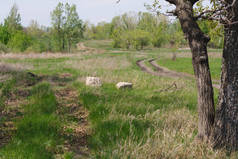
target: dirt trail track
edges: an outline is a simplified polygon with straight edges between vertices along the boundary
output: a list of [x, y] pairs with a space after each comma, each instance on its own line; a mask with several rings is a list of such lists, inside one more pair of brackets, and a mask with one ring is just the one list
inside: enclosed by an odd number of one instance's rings
[[[156, 59], [141, 59], [143, 60], [138, 60], [136, 63], [141, 69], [143, 71], [156, 76], [166, 77], [175, 78], [179, 78], [194, 79], [194, 76], [186, 73], [181, 73], [167, 69], [167, 68], [160, 66], [156, 63]], [[213, 84], [213, 88], [214, 87], [218, 89], [220, 88], [220, 85], [218, 84]], [[154, 69], [151, 68], [145, 64], [146, 61], [150, 62], [149, 63]], [[213, 80], [214, 82], [218, 82], [220, 81], [214, 80]]]

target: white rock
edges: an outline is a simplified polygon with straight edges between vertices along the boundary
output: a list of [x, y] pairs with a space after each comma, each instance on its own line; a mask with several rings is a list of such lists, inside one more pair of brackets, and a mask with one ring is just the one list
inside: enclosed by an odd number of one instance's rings
[[132, 83], [124, 82], [121, 82], [117, 83], [116, 87], [119, 89], [126, 88], [132, 88], [133, 86], [133, 84]]
[[100, 78], [96, 77], [87, 77], [86, 80], [86, 85], [89, 86], [99, 87], [102, 86], [102, 82], [101, 82]]

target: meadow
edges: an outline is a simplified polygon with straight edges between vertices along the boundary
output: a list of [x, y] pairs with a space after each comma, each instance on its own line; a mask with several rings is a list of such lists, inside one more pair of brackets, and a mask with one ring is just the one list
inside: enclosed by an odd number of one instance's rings
[[[122, 159], [169, 158], [167, 159], [182, 158], [236, 158], [238, 154], [229, 154], [222, 150], [213, 150], [209, 144], [201, 143], [196, 139], [197, 131], [197, 96], [195, 79], [163, 77], [152, 75], [142, 71], [136, 64], [137, 60], [154, 58], [158, 64], [171, 70], [193, 74], [190, 51], [186, 49], [178, 50], [176, 61], [171, 60], [173, 55], [171, 49], [167, 48], [155, 49], [146, 49], [141, 51], [112, 49], [111, 41], [84, 41], [85, 47], [73, 53], [68, 54], [58, 53], [26, 54], [0, 54], [0, 65], [1, 70], [0, 79], [0, 102], [1, 106], [0, 123], [0, 158], [7, 159], [43, 159], [60, 158], [71, 159], [75, 158]], [[211, 50], [209, 52], [212, 78], [216, 80], [220, 79], [221, 50]], [[85, 79], [88, 75], [100, 77], [103, 83], [102, 87], [93, 87], [85, 86]], [[118, 90], [115, 86], [120, 81], [133, 82], [133, 89]], [[215, 89], [215, 98], [217, 103], [218, 89]], [[155, 71], [150, 64], [146, 63], [147, 67]]]

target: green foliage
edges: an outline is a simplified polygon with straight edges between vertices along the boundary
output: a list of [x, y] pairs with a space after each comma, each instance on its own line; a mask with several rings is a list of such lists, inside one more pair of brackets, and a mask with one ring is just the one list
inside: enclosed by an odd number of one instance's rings
[[76, 9], [76, 5], [72, 5], [72, 6], [67, 3], [64, 5], [63, 3], [59, 3], [55, 9], [51, 14], [51, 18], [53, 27], [52, 30], [55, 37], [56, 40], [57, 38], [57, 44], [59, 47], [59, 51], [66, 51], [68, 48], [68, 52], [70, 52], [73, 45], [75, 45], [83, 36], [84, 26], [82, 20], [80, 20]]
[[[0, 42], [7, 46], [13, 51], [18, 52], [22, 52], [24, 51], [30, 46], [31, 42], [31, 38], [23, 31], [23, 27], [21, 25], [21, 18], [19, 13], [18, 12], [18, 7], [14, 4], [8, 16], [4, 21], [4, 25], [0, 25]], [[2, 45], [1, 47], [4, 53], [8, 49]]]
[[123, 31], [120, 29], [115, 29], [113, 32], [112, 36], [113, 40], [113, 47], [116, 48], [120, 48], [122, 44], [123, 39], [122, 38], [121, 36]]
[[217, 22], [212, 21], [208, 20], [201, 20], [203, 21], [198, 21], [198, 23], [200, 27], [205, 34], [209, 35], [209, 36], [211, 39], [209, 43], [208, 42], [208, 46], [215, 48], [222, 48], [224, 43], [224, 32], [223, 28], [224, 29], [222, 25], [221, 25]]
[[31, 44], [31, 37], [27, 35], [27, 34], [22, 31], [18, 31], [13, 35], [12, 36], [12, 37], [8, 43], [8, 45], [13, 51], [18, 52], [18, 51], [21, 52], [25, 51]]
[[76, 44], [83, 36], [84, 27], [83, 24], [82, 20], [79, 19], [79, 16], [76, 9], [76, 5], [74, 5], [70, 6], [67, 2], [65, 5], [65, 17], [64, 30], [65, 36], [68, 46], [68, 52], [71, 52], [71, 49], [72, 45]]
[[52, 38], [50, 37], [51, 36], [46, 34], [38, 37], [32, 37], [32, 41], [30, 46], [27, 48], [26, 52], [39, 52], [39, 53], [51, 51], [52, 52], [56, 51], [56, 49], [53, 44], [54, 42]]
[[114, 32], [114, 47], [120, 47], [128, 49], [132, 48], [135, 49], [139, 50], [144, 48], [144, 47], [149, 45], [151, 42], [151, 34], [148, 32], [142, 30], [138, 30], [138, 29], [136, 30], [129, 31], [125, 31], [121, 34], [120, 35], [119, 31]]
[[[176, 48], [186, 46], [187, 42], [185, 38], [178, 19], [172, 22], [166, 17], [162, 15], [156, 15], [149, 13], [143, 12], [139, 12], [138, 14], [131, 12], [124, 14], [120, 16], [117, 16], [112, 19], [111, 23], [101, 23], [96, 26], [88, 24], [86, 28], [86, 33], [85, 35], [87, 39], [108, 39], [113, 38], [113, 48], [129, 48], [133, 46], [132, 48], [138, 48], [137, 44], [132, 44], [134, 40], [131, 40], [133, 36], [133, 31], [140, 30], [150, 33], [150, 39], [147, 43], [152, 43], [154, 47], [170, 47], [172, 40], [175, 44]], [[223, 43], [224, 39], [223, 34], [223, 28], [218, 22], [208, 21], [199, 21], [198, 23], [203, 31], [211, 37], [211, 41], [208, 45], [214, 48], [219, 48], [223, 47]], [[196, 14], [202, 11], [204, 8], [200, 7], [201, 3], [197, 3], [197, 8], [194, 9]], [[130, 35], [132, 35], [130, 39]]]
[[[151, 44], [155, 47], [169, 47], [172, 40], [175, 44], [176, 48], [185, 46], [187, 43], [185, 39], [179, 23], [178, 21], [171, 21], [166, 17], [160, 14], [154, 14], [146, 12], [141, 12], [137, 13], [133, 12], [126, 13], [120, 16], [114, 17], [110, 23], [102, 22], [95, 25], [89, 23], [83, 23], [78, 14], [75, 5], [59, 3], [51, 13], [51, 17], [52, 27], [44, 27], [39, 25], [36, 21], [32, 21], [29, 27], [23, 29], [21, 22], [21, 17], [18, 11], [18, 7], [14, 4], [8, 15], [5, 19], [3, 24], [0, 24], [0, 52], [6, 52], [10, 51], [17, 52], [67, 52], [65, 51], [71, 52], [73, 48], [76, 48], [76, 44], [83, 38], [87, 39], [106, 40], [113, 39], [113, 48], [126, 48], [141, 49]], [[219, 23], [206, 20], [198, 22], [202, 30], [211, 37], [211, 39], [208, 46], [216, 48], [223, 48], [224, 35], [223, 28]], [[196, 15], [205, 9], [201, 2], [197, 2], [194, 10]], [[147, 6], [147, 8], [155, 8], [159, 9], [158, 1], [156, 0], [153, 6]]]
[[9, 51], [6, 45], [0, 42], [0, 53], [5, 53], [9, 52]]
[[11, 36], [11, 35], [9, 31], [7, 26], [1, 24], [0, 27], [0, 42], [5, 45], [7, 45], [8, 42]]
[[86, 26], [85, 30], [85, 34], [84, 35], [86, 39], [97, 39], [95, 40], [110, 39], [112, 36], [112, 32], [114, 31], [113, 29], [113, 25], [110, 23], [100, 22], [102, 23], [100, 23], [96, 26], [92, 24], [88, 23], [86, 23], [85, 28]]
[[150, 33], [142, 30], [136, 30], [132, 32], [133, 36], [132, 42], [132, 46], [137, 49], [143, 49], [144, 47], [149, 45], [151, 40], [151, 38], [150, 40], [151, 35]]
[[44, 52], [53, 51], [51, 52], [57, 51], [56, 46], [55, 40], [54, 40], [52, 32], [50, 32], [50, 28], [39, 26], [40, 25], [36, 22], [38, 21], [32, 21], [30, 25], [28, 26], [27, 30], [27, 34], [31, 37], [32, 41], [31, 46], [28, 47], [27, 52]]
[[51, 19], [53, 28], [52, 32], [53, 31], [55, 38], [56, 40], [57, 38], [57, 43], [59, 51], [63, 51], [65, 46], [65, 42], [63, 28], [65, 17], [63, 15], [64, 10], [63, 6], [64, 7], [63, 3], [59, 3], [56, 7], [51, 14]]
[[8, 16], [4, 21], [4, 26], [6, 26], [10, 32], [10, 33], [14, 33], [15, 31], [22, 30], [21, 22], [21, 18], [19, 13], [18, 12], [18, 8], [16, 4], [14, 4], [10, 11], [9, 15]]
[[[91, 27], [86, 28], [86, 32], [87, 32], [86, 36], [90, 39], [98, 39], [113, 38], [113, 48], [125, 48], [129, 49], [130, 48], [141, 49], [145, 46], [151, 44], [155, 47], [169, 46], [172, 39], [175, 42], [177, 47], [187, 44], [184, 38], [183, 33], [179, 24], [177, 20], [172, 23], [170, 23], [167, 17], [160, 15], [156, 15], [149, 13], [143, 12], [139, 12], [138, 14], [130, 12], [132, 13], [127, 13], [120, 16], [114, 17], [111, 23], [106, 23], [103, 25], [99, 25]], [[103, 37], [101, 34], [108, 35]]]
[[165, 24], [161, 24], [154, 30], [154, 34], [152, 34], [153, 41], [152, 39], [153, 46], [157, 47], [161, 47], [162, 45], [167, 43], [168, 41], [169, 36], [167, 32], [167, 25]]
[[82, 20], [80, 20], [75, 5], [70, 5], [67, 3], [64, 5], [63, 3], [59, 3], [55, 10], [51, 14], [52, 24], [52, 28], [43, 27], [39, 25], [36, 21], [32, 21], [29, 27], [25, 28], [24, 31], [21, 25], [21, 18], [16, 5], [13, 6], [8, 16], [5, 20], [3, 25], [0, 25], [0, 43], [5, 44], [1, 46], [1, 52], [6, 52], [7, 49], [3, 46], [5, 45], [14, 52], [47, 52], [66, 51], [71, 52], [72, 49], [79, 40], [82, 39], [85, 26], [83, 24]]

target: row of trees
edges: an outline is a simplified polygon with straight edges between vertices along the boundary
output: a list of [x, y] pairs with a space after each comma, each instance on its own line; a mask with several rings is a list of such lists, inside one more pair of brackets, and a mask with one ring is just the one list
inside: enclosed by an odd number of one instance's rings
[[12, 8], [9, 14], [5, 19], [3, 24], [0, 24], [0, 51], [3, 52], [11, 51], [16, 52], [55, 52], [59, 51], [62, 52], [66, 52], [66, 51], [70, 52], [75, 45], [83, 36], [84, 26], [83, 22], [79, 18], [75, 5], [69, 5], [68, 3], [64, 4], [60, 2], [55, 9], [51, 14], [51, 18], [52, 26], [48, 27], [40, 26], [36, 21], [32, 21], [28, 27], [23, 27], [21, 23], [21, 17], [18, 11], [18, 8], [15, 4]]
[[[174, 47], [181, 47], [187, 44], [186, 40], [184, 38], [183, 33], [178, 20], [170, 21], [166, 16], [145, 12], [133, 13], [135, 12], [130, 12], [122, 15], [114, 17], [110, 23], [100, 23], [96, 26], [89, 23], [86, 24], [86, 30], [84, 34], [87, 39], [113, 39], [113, 46], [116, 48], [123, 48], [130, 49], [128, 48], [142, 49], [146, 46], [151, 45], [154, 47], [170, 46], [171, 44], [175, 44]], [[200, 20], [199, 24], [202, 30], [211, 37], [211, 41], [209, 43], [209, 47], [222, 48], [223, 46], [223, 27], [219, 23], [207, 20]]]
[[[79, 17], [75, 5], [59, 3], [55, 9], [51, 13], [51, 27], [40, 26], [36, 21], [32, 21], [28, 27], [23, 27], [21, 23], [21, 18], [16, 5], [13, 6], [8, 16], [0, 26], [0, 51], [5, 52], [9, 51], [20, 52], [66, 52], [71, 52], [75, 45], [81, 38], [90, 39], [113, 39], [113, 45], [115, 48], [136, 49], [142, 49], [149, 45], [155, 47], [171, 46], [171, 44], [176, 48], [181, 47], [187, 44], [178, 20], [170, 21], [166, 16], [154, 14], [146, 12], [141, 12], [137, 13], [131, 12], [123, 14], [124, 15], [114, 17], [110, 23], [101, 22], [96, 26], [88, 22], [84, 23]], [[208, 45], [211, 47], [219, 48], [223, 47], [223, 27], [219, 23], [207, 20], [200, 20], [198, 23], [201, 29], [212, 38]]]

